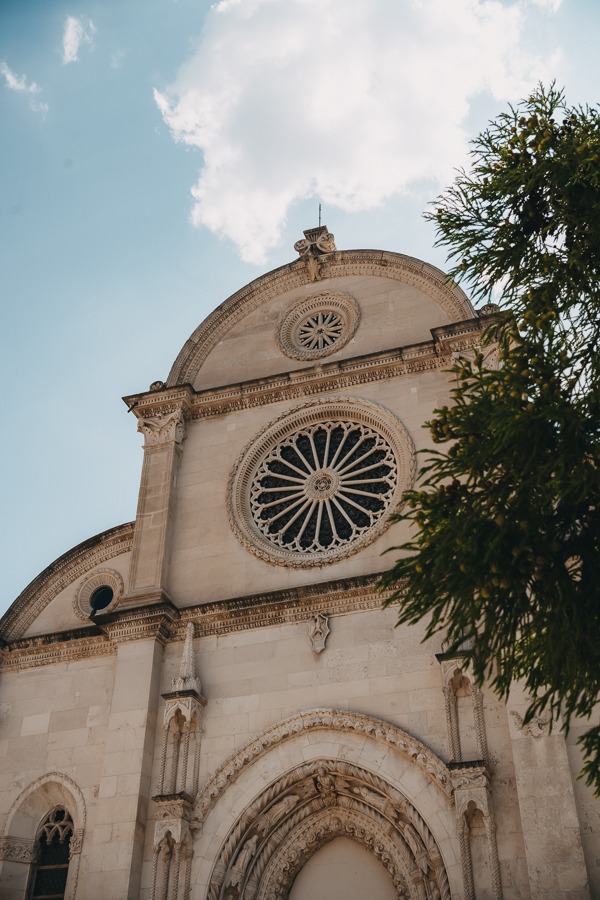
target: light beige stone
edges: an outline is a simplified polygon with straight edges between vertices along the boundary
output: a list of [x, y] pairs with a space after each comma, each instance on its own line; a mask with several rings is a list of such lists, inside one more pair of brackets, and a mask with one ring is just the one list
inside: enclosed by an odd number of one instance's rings
[[[405, 526], [389, 527], [332, 561], [325, 554], [309, 567], [300, 552], [281, 565], [240, 533], [229, 493], [235, 467], [270, 424], [302, 417], [334, 400], [397, 429], [418, 452], [433, 448], [423, 422], [451, 395], [450, 354], [476, 343], [483, 327], [463, 293], [427, 264], [383, 251], [321, 252], [327, 235], [309, 231], [298, 260], [262, 277], [223, 303], [185, 343], [166, 384], [128, 400], [144, 438], [142, 475], [136, 519], [77, 547], [31, 583], [0, 623], [5, 648], [0, 651], [0, 896], [25, 900], [40, 825], [51, 810], [61, 806], [72, 817], [76, 833], [66, 896], [110, 900], [157, 900], [165, 895], [165, 876], [180, 879], [177, 900], [202, 900], [246, 890], [258, 900], [301, 859], [297, 878], [284, 889], [292, 900], [406, 896], [409, 900], [465, 898], [464, 865], [471, 859], [477, 900], [561, 900], [600, 896], [600, 811], [588, 788], [575, 780], [582, 761], [575, 741], [586, 725], [577, 722], [571, 734], [526, 734], [517, 724], [526, 700], [516, 693], [505, 706], [485, 685], [478, 703], [459, 659], [451, 662], [452, 691], [439, 661], [441, 636], [423, 643], [426, 625], [395, 628], [396, 610], [381, 611], [375, 578], [392, 560], [381, 553], [407, 539]], [[290, 310], [329, 292], [350, 295], [361, 310], [357, 330], [319, 359], [291, 357], [278, 330]], [[81, 591], [103, 576], [123, 590], [107, 614], [82, 615]], [[330, 629], [320, 650], [310, 638], [309, 624], [317, 619]], [[461, 821], [469, 826], [461, 844]]]

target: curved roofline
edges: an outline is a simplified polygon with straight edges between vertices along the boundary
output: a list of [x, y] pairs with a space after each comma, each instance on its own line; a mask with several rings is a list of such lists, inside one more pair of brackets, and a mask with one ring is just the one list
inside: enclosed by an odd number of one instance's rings
[[131, 549], [133, 541], [134, 522], [128, 522], [107, 530], [87, 539], [60, 556], [31, 581], [11, 605], [0, 621], [0, 641], [8, 642], [20, 638], [32, 623], [48, 604], [66, 587], [81, 575], [103, 562]]
[[210, 352], [237, 322], [269, 300], [287, 291], [312, 283], [316, 289], [327, 279], [347, 275], [364, 275], [385, 276], [422, 288], [446, 313], [452, 322], [476, 317], [476, 313], [464, 291], [439, 269], [432, 265], [404, 254], [378, 250], [345, 250], [319, 256], [321, 279], [313, 283], [304, 259], [300, 258], [260, 276], [233, 294], [217, 307], [197, 328], [183, 346], [172, 367], [166, 385], [192, 384]]

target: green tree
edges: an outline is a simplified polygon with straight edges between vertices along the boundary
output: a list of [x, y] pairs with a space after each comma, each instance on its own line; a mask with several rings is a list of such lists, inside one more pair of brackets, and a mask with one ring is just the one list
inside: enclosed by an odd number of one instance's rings
[[[567, 727], [574, 716], [589, 717], [600, 696], [600, 119], [597, 108], [567, 108], [562, 91], [539, 87], [529, 98], [491, 123], [472, 144], [470, 173], [463, 171], [426, 216], [437, 223], [438, 243], [447, 247], [454, 267], [449, 276], [463, 283], [476, 300], [501, 304], [483, 335], [482, 348], [497, 346], [501, 367], [486, 368], [482, 352], [472, 360], [459, 360], [451, 370], [456, 380], [451, 404], [436, 410], [427, 425], [438, 448], [428, 456], [415, 490], [407, 492], [405, 510], [395, 518], [410, 523], [411, 539], [399, 548], [400, 558], [381, 581], [396, 591], [387, 603], [399, 603], [399, 624], [427, 620], [427, 636], [444, 630], [449, 651], [457, 651], [464, 643], [477, 680], [487, 678], [498, 693], [505, 698], [514, 679], [523, 681], [531, 697], [527, 720], [545, 710], [561, 715]], [[582, 736], [586, 779], [600, 791], [600, 726], [595, 726]]]

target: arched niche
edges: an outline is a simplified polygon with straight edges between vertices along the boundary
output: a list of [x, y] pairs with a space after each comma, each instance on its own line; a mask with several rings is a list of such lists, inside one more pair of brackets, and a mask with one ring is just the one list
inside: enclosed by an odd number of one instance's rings
[[73, 821], [73, 832], [70, 842], [70, 861], [65, 895], [65, 900], [71, 900], [75, 897], [80, 857], [86, 822], [86, 808], [83, 795], [77, 784], [67, 775], [56, 771], [44, 775], [28, 785], [14, 801], [8, 813], [0, 844], [0, 881], [11, 888], [11, 897], [25, 899], [31, 870], [37, 859], [37, 845], [40, 829], [50, 813], [56, 809], [64, 809]]

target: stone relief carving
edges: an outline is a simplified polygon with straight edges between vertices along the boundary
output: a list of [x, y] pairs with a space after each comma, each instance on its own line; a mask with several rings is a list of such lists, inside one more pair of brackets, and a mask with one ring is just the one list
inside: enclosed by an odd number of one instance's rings
[[546, 736], [550, 733], [552, 724], [552, 715], [550, 711], [546, 711], [539, 716], [532, 718], [526, 725], [522, 716], [517, 711], [511, 710], [510, 714], [513, 719], [518, 730], [524, 734], [536, 739]]
[[330, 633], [330, 629], [328, 624], [329, 620], [329, 616], [323, 613], [316, 613], [309, 621], [308, 628], [308, 632], [312, 648], [315, 653], [321, 653], [325, 648], [327, 638]]
[[0, 859], [31, 864], [37, 862], [39, 855], [39, 845], [36, 841], [30, 840], [26, 840], [14, 837], [2, 837], [0, 840]]
[[398, 789], [359, 766], [340, 760], [322, 760], [304, 764], [289, 772], [268, 788], [245, 810], [231, 830], [222, 847], [212, 872], [209, 893], [210, 900], [221, 900], [242, 896], [247, 900], [270, 898], [287, 898], [292, 883], [299, 870], [320, 847], [337, 836], [344, 835], [360, 842], [385, 865], [396, 887], [397, 896], [419, 900], [435, 898], [450, 900], [449, 884], [438, 847], [427, 825], [414, 807]]
[[395, 748], [412, 760], [449, 799], [453, 792], [449, 771], [441, 760], [419, 742], [398, 728], [383, 721], [366, 715], [329, 709], [319, 709], [297, 714], [279, 723], [250, 741], [221, 765], [203, 787], [196, 802], [194, 812], [200, 825], [229, 785], [235, 782], [245, 767], [255, 762], [273, 746], [295, 737], [303, 732], [323, 729], [362, 734]]
[[320, 280], [321, 276], [321, 264], [319, 257], [322, 255], [334, 252], [336, 248], [334, 240], [334, 235], [328, 232], [326, 226], [320, 226], [316, 228], [304, 231], [305, 237], [294, 244], [294, 248], [301, 258], [306, 261], [307, 273], [310, 281]]
[[157, 416], [153, 418], [138, 419], [138, 429], [144, 436], [146, 446], [164, 443], [171, 441], [181, 445], [186, 435], [185, 419], [182, 411], [179, 409], [171, 413], [164, 416]]

